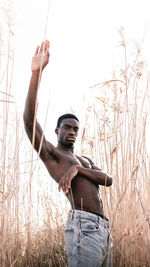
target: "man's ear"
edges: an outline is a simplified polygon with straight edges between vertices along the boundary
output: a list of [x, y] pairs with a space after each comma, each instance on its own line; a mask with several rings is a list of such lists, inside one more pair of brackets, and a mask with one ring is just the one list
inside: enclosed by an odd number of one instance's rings
[[57, 135], [58, 133], [58, 127], [56, 127], [55, 132]]

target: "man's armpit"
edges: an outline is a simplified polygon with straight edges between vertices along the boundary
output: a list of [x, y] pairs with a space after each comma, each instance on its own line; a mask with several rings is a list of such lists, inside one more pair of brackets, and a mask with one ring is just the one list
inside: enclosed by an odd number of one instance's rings
[[60, 154], [57, 148], [49, 142], [47, 140], [47, 148], [48, 158], [57, 161], [55, 162], [59, 162]]

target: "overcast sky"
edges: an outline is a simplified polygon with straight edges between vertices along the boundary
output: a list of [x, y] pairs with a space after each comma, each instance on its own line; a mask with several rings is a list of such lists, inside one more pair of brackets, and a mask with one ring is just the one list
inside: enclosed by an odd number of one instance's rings
[[[92, 97], [93, 91], [89, 88], [95, 84], [111, 78], [112, 69], [117, 67], [122, 64], [123, 50], [120, 46], [120, 37], [118, 31], [120, 27], [124, 27], [127, 40], [141, 43], [144, 37], [143, 49], [147, 62], [150, 62], [149, 50], [150, 44], [150, 30], [149, 1], [143, 0], [128, 0], [124, 1], [120, 0], [107, 0], [103, 1], [99, 0], [32, 0], [10, 0], [13, 4], [13, 11], [15, 24], [14, 28], [14, 37], [15, 55], [14, 86], [13, 93], [17, 102], [17, 109], [22, 112], [31, 74], [31, 59], [34, 53], [36, 46], [45, 38], [51, 41], [50, 54], [50, 63], [44, 71], [39, 94], [39, 111], [41, 107], [40, 115], [42, 119], [45, 113], [48, 103], [50, 103], [49, 112], [54, 124], [57, 116], [70, 110], [70, 106], [81, 112], [83, 103], [83, 94], [87, 100]], [[1, 0], [5, 5], [7, 1]]]

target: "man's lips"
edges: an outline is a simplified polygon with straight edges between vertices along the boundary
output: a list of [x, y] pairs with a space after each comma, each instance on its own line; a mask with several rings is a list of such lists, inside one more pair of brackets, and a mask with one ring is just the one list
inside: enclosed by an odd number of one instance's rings
[[67, 137], [67, 140], [71, 141], [75, 141], [75, 138], [73, 137]]

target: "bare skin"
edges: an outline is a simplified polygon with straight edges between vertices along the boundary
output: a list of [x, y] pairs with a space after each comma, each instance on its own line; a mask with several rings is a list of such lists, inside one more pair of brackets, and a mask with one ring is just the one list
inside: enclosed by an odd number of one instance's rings
[[[70, 202], [72, 208], [80, 210], [80, 209], [102, 215], [104, 214], [102, 202], [99, 196], [98, 185], [107, 186], [112, 186], [112, 177], [105, 173], [95, 166], [91, 159], [81, 156], [74, 155], [74, 144], [78, 135], [79, 125], [78, 121], [71, 118], [67, 118], [62, 121], [59, 127], [56, 127], [55, 131], [57, 135], [58, 142], [57, 147], [53, 146], [50, 142], [48, 142], [43, 134], [40, 124], [36, 120], [35, 137], [34, 147], [37, 152], [39, 152], [40, 145], [42, 136], [43, 138], [40, 153], [40, 157], [52, 178], [58, 183], [59, 190], [62, 190]], [[32, 142], [35, 107], [39, 75], [41, 66], [42, 72], [49, 61], [49, 41], [45, 41], [39, 46], [38, 46], [32, 59], [32, 66], [31, 64], [32, 74], [25, 106], [24, 115], [24, 119], [25, 129], [30, 141]]]

